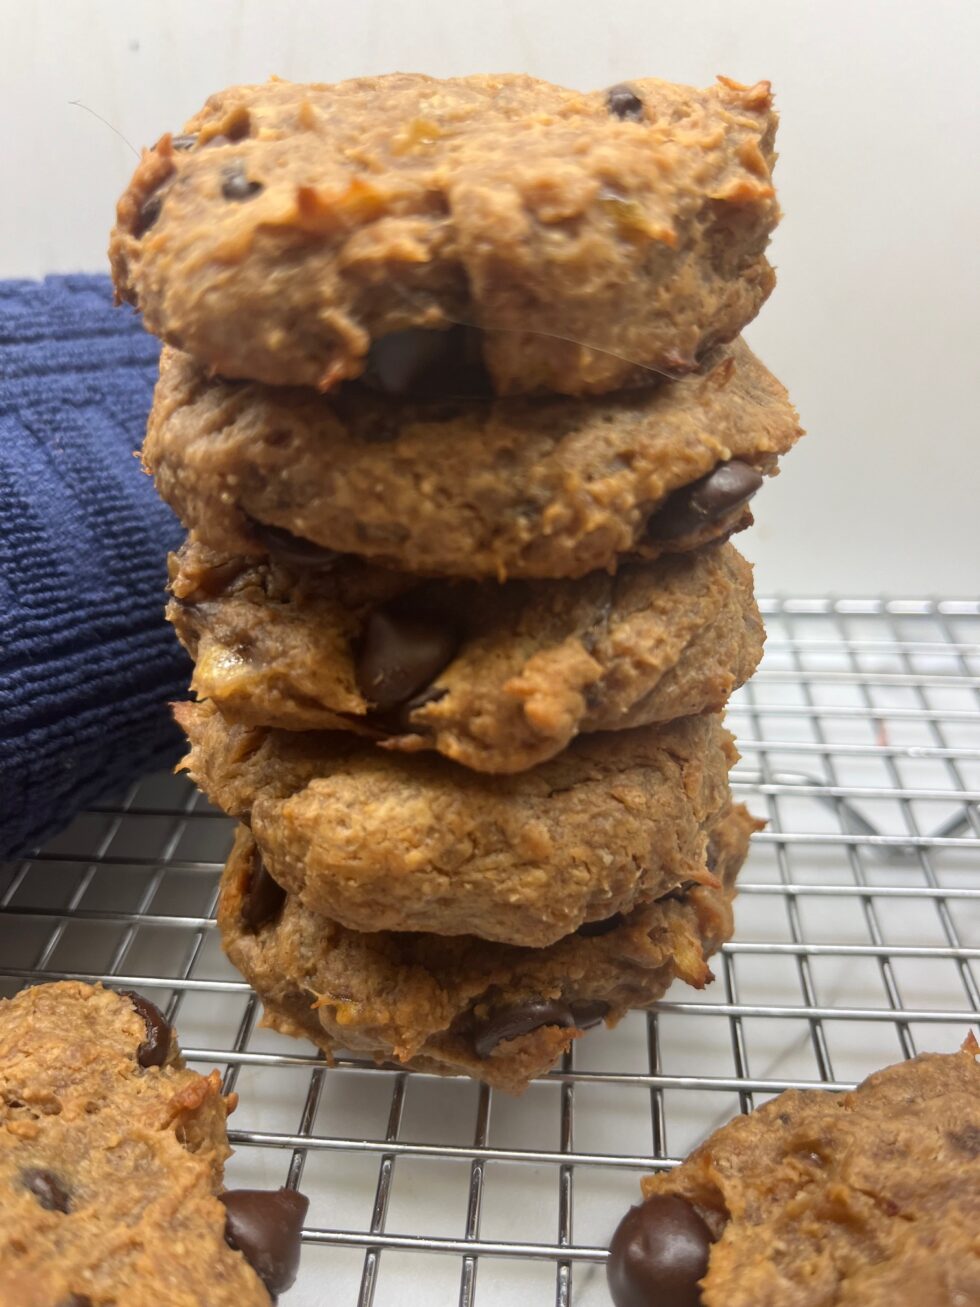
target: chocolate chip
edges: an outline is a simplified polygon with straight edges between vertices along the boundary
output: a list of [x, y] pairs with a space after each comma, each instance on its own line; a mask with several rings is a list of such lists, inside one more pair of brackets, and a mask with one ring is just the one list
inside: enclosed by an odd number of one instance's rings
[[618, 928], [624, 922], [624, 916], [619, 912], [605, 919], [595, 921], [585, 922], [577, 929], [577, 934], [587, 938], [605, 935]]
[[702, 1301], [698, 1283], [707, 1271], [711, 1239], [708, 1227], [690, 1203], [674, 1195], [655, 1195], [642, 1204], [632, 1207], [623, 1219], [612, 1238], [607, 1266], [607, 1279], [614, 1304], [619, 1307], [699, 1307]]
[[607, 1002], [600, 1000], [576, 1000], [568, 1004], [575, 1027], [583, 1030], [595, 1027], [603, 1020], [610, 1010], [610, 1006]]
[[227, 200], [244, 201], [250, 199], [264, 188], [262, 183], [247, 179], [242, 164], [235, 164], [223, 170], [222, 194]]
[[166, 1059], [170, 1045], [172, 1033], [171, 1028], [155, 1005], [138, 993], [129, 990], [120, 991], [120, 995], [128, 999], [138, 1014], [143, 1018], [146, 1028], [146, 1039], [137, 1049], [137, 1061], [141, 1067], [148, 1068], [162, 1065]]
[[60, 1300], [56, 1307], [94, 1307], [92, 1300], [86, 1295], [71, 1293], [68, 1298]]
[[308, 1199], [294, 1190], [282, 1189], [271, 1191], [241, 1189], [228, 1191], [218, 1196], [227, 1209], [225, 1239], [229, 1246], [242, 1253], [273, 1297], [287, 1290], [295, 1280], [299, 1265], [302, 1223], [308, 1207]]
[[361, 379], [363, 383], [387, 395], [425, 399], [437, 399], [449, 396], [489, 396], [493, 391], [480, 355], [478, 334], [471, 328], [456, 326], [445, 330], [409, 329], [390, 333], [373, 342], [368, 352], [366, 368]]
[[422, 691], [451, 661], [459, 647], [459, 633], [450, 619], [430, 613], [414, 613], [390, 606], [376, 609], [367, 618], [356, 660], [355, 675], [360, 692], [380, 712], [388, 711]]
[[644, 111], [643, 102], [627, 84], [619, 84], [609, 89], [607, 93], [608, 110], [621, 120], [644, 121]]
[[717, 466], [704, 477], [671, 493], [663, 506], [651, 519], [648, 525], [648, 533], [653, 539], [669, 540], [690, 534], [728, 515], [748, 502], [762, 484], [763, 477], [755, 468], [739, 460], [731, 460]]
[[261, 542], [281, 561], [319, 570], [331, 570], [341, 558], [342, 554], [293, 534], [285, 529], [262, 523], [249, 517], [251, 529]]
[[571, 1011], [565, 1003], [559, 1000], [530, 1000], [524, 1003], [517, 1004], [500, 1009], [477, 1031], [474, 1040], [474, 1049], [478, 1057], [486, 1058], [499, 1043], [530, 1032], [539, 1028], [552, 1025], [568, 1029], [576, 1024]]
[[49, 1170], [32, 1168], [24, 1170], [21, 1174], [22, 1183], [38, 1200], [41, 1206], [46, 1210], [67, 1213], [70, 1208], [70, 1196], [56, 1175]]
[[197, 134], [183, 134], [174, 136], [171, 139], [172, 149], [180, 151], [188, 151], [192, 149], [198, 140]]
[[253, 854], [250, 880], [242, 901], [241, 916], [245, 925], [255, 933], [278, 917], [286, 898], [286, 892], [270, 875], [257, 848]]
[[160, 194], [152, 194], [144, 202], [139, 210], [136, 222], [133, 229], [133, 235], [139, 238], [155, 224], [161, 214], [163, 199]]

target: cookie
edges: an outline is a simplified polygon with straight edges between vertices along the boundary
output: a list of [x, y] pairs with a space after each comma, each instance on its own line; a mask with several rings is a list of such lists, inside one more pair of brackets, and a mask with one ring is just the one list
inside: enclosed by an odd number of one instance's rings
[[158, 1010], [143, 997], [70, 981], [39, 986], [0, 1002], [0, 1302], [15, 1307], [92, 1307], [105, 1305], [189, 1307], [267, 1307], [295, 1280], [306, 1199], [294, 1191], [222, 1190], [223, 1163], [230, 1154], [224, 1122], [236, 1099], [222, 1097], [218, 1071], [203, 1077], [185, 1067], [172, 1031]]
[[854, 1093], [788, 1090], [749, 1116], [737, 1118], [715, 1133], [678, 1168], [642, 1181], [646, 1201], [629, 1212], [613, 1238], [607, 1270], [616, 1307], [653, 1303], [702, 1304], [707, 1307], [960, 1307], [980, 1301], [980, 1084], [977, 1042], [972, 1037], [953, 1055], [926, 1054], [872, 1074]]
[[721, 819], [712, 833], [711, 858], [717, 878], [715, 886], [690, 886], [620, 917], [593, 924], [542, 949], [527, 949], [473, 938], [414, 933], [358, 933], [310, 911], [269, 877], [251, 833], [240, 827], [223, 879], [217, 915], [225, 951], [264, 1000], [266, 1025], [311, 1040], [331, 1056], [335, 1048], [445, 1074], [462, 1073], [516, 1093], [549, 1068], [581, 1032], [604, 1021], [613, 1024], [630, 1008], [651, 1006], [677, 977], [699, 989], [712, 978], [705, 959], [731, 935], [733, 884], [756, 823], [738, 806]]
[[211, 703], [174, 706], [192, 747], [182, 766], [219, 808], [249, 823], [272, 876], [307, 907], [355, 930], [418, 930], [441, 934], [467, 934], [535, 947], [547, 945], [588, 921], [605, 918], [686, 882], [716, 883], [705, 861], [707, 831], [729, 804], [727, 773], [736, 753], [719, 715], [686, 718], [666, 726], [580, 736], [560, 755], [518, 776], [485, 776], [431, 753], [405, 758], [348, 734], [280, 731], [227, 724]]
[[396, 74], [325, 86], [273, 81], [214, 94], [178, 136], [165, 135], [143, 158], [118, 206], [110, 253], [117, 294], [140, 307], [148, 328], [222, 375], [326, 389], [365, 372], [399, 394], [410, 390], [434, 357], [447, 374], [472, 355], [497, 393], [549, 390], [572, 394], [608, 391], [654, 375], [689, 372], [710, 346], [732, 339], [755, 315], [775, 284], [764, 250], [780, 215], [771, 180], [776, 124], [768, 82], [746, 87], [725, 79], [704, 90], [648, 79], [586, 95], [518, 74], [446, 79]]
[[741, 340], [711, 356], [707, 372], [661, 387], [590, 400], [468, 400], [440, 404], [391, 400], [352, 386], [329, 398], [293, 389], [212, 380], [185, 355], [165, 350], [142, 457], [161, 494], [190, 528], [215, 549], [262, 556], [271, 549], [323, 560], [323, 549], [356, 554], [398, 570], [465, 577], [574, 577], [615, 565], [621, 554], [649, 556], [690, 549], [750, 523], [746, 503], [802, 432], [785, 391]]
[[479, 771], [511, 774], [558, 754], [578, 732], [621, 729], [722, 709], [733, 690], [750, 676], [761, 658], [764, 631], [752, 594], [751, 569], [729, 544], [571, 581], [422, 583], [415, 578], [341, 559], [328, 570], [219, 554], [191, 539], [171, 559], [169, 619], [196, 662], [191, 688], [237, 722], [296, 730], [356, 730], [400, 751], [434, 750]]

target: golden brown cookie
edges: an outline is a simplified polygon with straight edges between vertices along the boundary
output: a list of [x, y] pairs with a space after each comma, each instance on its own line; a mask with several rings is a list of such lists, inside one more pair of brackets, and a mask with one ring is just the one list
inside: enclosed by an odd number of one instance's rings
[[165, 135], [143, 158], [119, 204], [110, 252], [117, 293], [140, 307], [148, 328], [224, 375], [327, 389], [366, 370], [395, 392], [409, 389], [432, 355], [445, 352], [454, 323], [473, 328], [471, 345], [498, 393], [544, 389], [572, 394], [609, 391], [658, 373], [683, 374], [712, 345], [732, 339], [756, 313], [775, 283], [764, 249], [780, 215], [771, 180], [776, 124], [768, 82], [746, 87], [725, 79], [704, 90], [648, 79], [584, 95], [521, 74], [444, 79], [395, 73], [324, 86], [273, 81], [230, 88], [213, 96], [178, 136]]
[[405, 758], [348, 734], [272, 730], [228, 724], [210, 703], [174, 706], [192, 747], [182, 766], [221, 809], [249, 823], [271, 874], [305, 906], [356, 930], [421, 930], [439, 934], [466, 934], [532, 946], [544, 946], [581, 926], [655, 897], [684, 882], [715, 883], [705, 858], [708, 831], [729, 803], [727, 775], [736, 751], [717, 714], [685, 719], [664, 726], [580, 736], [563, 753], [518, 776], [485, 776], [431, 753]]
[[0, 1003], [0, 1302], [6, 1307], [149, 1307], [165, 1303], [171, 1307], [268, 1307], [295, 1279], [306, 1199], [292, 1191], [222, 1190], [223, 1163], [230, 1154], [224, 1121], [235, 1100], [222, 1097], [217, 1070], [203, 1078], [185, 1067], [172, 1031], [157, 1009], [146, 999], [72, 981], [34, 987]]
[[478, 771], [508, 773], [523, 770], [558, 753], [578, 733], [620, 729], [721, 709], [733, 691], [752, 674], [761, 656], [765, 631], [753, 599], [750, 567], [728, 544], [567, 581], [431, 582], [343, 559], [321, 570], [272, 558], [261, 562], [217, 553], [191, 538], [171, 560], [169, 619], [196, 662], [191, 687], [201, 699], [209, 699], [232, 721], [297, 730], [356, 730], [400, 751], [435, 750]]
[[515, 1093], [546, 1071], [583, 1031], [605, 1020], [613, 1025], [628, 1009], [652, 1005], [677, 977], [699, 989], [712, 978], [705, 959], [731, 935], [734, 882], [756, 824], [741, 806], [723, 816], [712, 832], [711, 858], [717, 878], [716, 886], [690, 886], [659, 901], [636, 907], [628, 916], [595, 923], [542, 949], [527, 949], [478, 939], [415, 933], [358, 933], [310, 911], [270, 879], [251, 834], [241, 827], [223, 877], [218, 914], [224, 949], [265, 1002], [265, 1023], [285, 1033], [311, 1039], [330, 1056], [336, 1047], [445, 1074], [463, 1073]]
[[590, 400], [463, 400], [451, 403], [407, 402], [376, 396], [357, 385], [325, 398], [308, 391], [212, 380], [188, 356], [165, 350], [143, 453], [160, 493], [204, 542], [219, 550], [262, 556], [271, 548], [314, 557], [322, 549], [353, 553], [402, 571], [471, 577], [572, 577], [615, 566], [620, 555], [685, 551], [750, 523], [746, 503], [802, 432], [785, 390], [740, 341], [711, 355], [704, 373], [659, 387]]
[[852, 1094], [790, 1090], [712, 1134], [679, 1168], [643, 1180], [645, 1202], [628, 1212], [612, 1240], [609, 1282], [616, 1307], [661, 1301], [699, 1303], [707, 1307], [960, 1307], [980, 1302], [980, 1074], [977, 1042], [971, 1037], [958, 1054], [926, 1054], [872, 1074]]

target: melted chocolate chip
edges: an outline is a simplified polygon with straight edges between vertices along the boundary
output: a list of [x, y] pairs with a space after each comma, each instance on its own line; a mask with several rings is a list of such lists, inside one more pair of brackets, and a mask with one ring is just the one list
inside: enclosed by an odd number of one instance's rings
[[31, 1168], [24, 1170], [21, 1174], [22, 1183], [38, 1200], [41, 1206], [46, 1210], [67, 1213], [70, 1208], [70, 1199], [68, 1193], [57, 1176], [49, 1170]]
[[249, 517], [250, 528], [260, 541], [281, 561], [319, 570], [331, 570], [342, 557], [340, 553], [293, 534], [285, 529], [262, 523]]
[[248, 179], [241, 164], [234, 164], [223, 171], [222, 194], [227, 200], [242, 201], [250, 199], [264, 189], [262, 183]]
[[137, 1049], [137, 1062], [143, 1068], [162, 1066], [169, 1050], [172, 1034], [171, 1028], [155, 1005], [135, 991], [120, 991], [120, 995], [128, 999], [138, 1014], [143, 1018], [146, 1028], [146, 1039]]
[[373, 342], [368, 353], [366, 368], [361, 379], [364, 384], [387, 395], [425, 399], [437, 399], [449, 396], [486, 396], [492, 394], [492, 386], [480, 356], [478, 334], [471, 328], [456, 326], [445, 330], [409, 329], [390, 333]]
[[644, 120], [644, 111], [643, 102], [629, 86], [624, 84], [619, 84], [609, 89], [607, 93], [607, 102], [610, 112], [619, 119], [639, 122]]
[[286, 898], [286, 892], [270, 875], [259, 852], [255, 850], [253, 854], [250, 880], [242, 901], [241, 916], [244, 924], [255, 933], [278, 917]]
[[94, 1307], [92, 1300], [86, 1295], [71, 1293], [68, 1298], [60, 1300], [56, 1307]]
[[188, 151], [192, 149], [198, 140], [197, 134], [182, 134], [171, 137], [171, 145], [174, 150], [183, 151]]
[[728, 515], [748, 502], [762, 484], [763, 477], [755, 468], [739, 460], [730, 460], [715, 467], [710, 473], [696, 481], [673, 492], [659, 511], [649, 520], [648, 533], [653, 539], [668, 540], [688, 535]]
[[711, 1239], [708, 1227], [690, 1203], [674, 1195], [656, 1195], [629, 1210], [612, 1237], [606, 1277], [615, 1307], [700, 1307], [702, 1300], [698, 1285], [707, 1270]]
[[451, 662], [459, 646], [459, 634], [450, 619], [429, 613], [413, 613], [389, 606], [375, 609], [367, 619], [356, 660], [355, 675], [360, 691], [379, 712], [387, 712], [418, 694]]
[[603, 1020], [610, 1010], [610, 1006], [607, 1002], [600, 1000], [575, 1000], [570, 1003], [569, 1007], [575, 1027], [583, 1030], [595, 1027]]
[[577, 929], [577, 934], [587, 938], [605, 935], [618, 928], [624, 921], [623, 913], [617, 913], [605, 919], [585, 922]]
[[142, 237], [159, 219], [162, 209], [163, 197], [159, 194], [152, 194], [144, 201], [139, 210], [136, 222], [133, 229], [133, 235], [138, 238]]
[[568, 1029], [576, 1024], [568, 1006], [560, 1000], [530, 1000], [524, 1003], [517, 1004], [500, 1009], [476, 1032], [474, 1039], [474, 1049], [478, 1057], [486, 1058], [500, 1042], [512, 1039], [542, 1027], [553, 1025]]
[[218, 1196], [227, 1209], [225, 1239], [229, 1246], [242, 1253], [273, 1297], [287, 1290], [295, 1280], [299, 1265], [302, 1223], [308, 1207], [308, 1199], [294, 1190], [267, 1191], [242, 1189], [228, 1191]]

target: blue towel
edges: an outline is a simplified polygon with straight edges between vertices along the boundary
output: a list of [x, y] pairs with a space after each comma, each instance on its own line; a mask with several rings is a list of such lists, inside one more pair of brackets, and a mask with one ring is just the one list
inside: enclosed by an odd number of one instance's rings
[[159, 348], [129, 309], [114, 309], [108, 277], [77, 275], [0, 283], [0, 858], [21, 853], [69, 822], [79, 808], [127, 784], [146, 770], [173, 762], [180, 753], [179, 734], [168, 716], [167, 701], [185, 696], [190, 667], [163, 617], [166, 552], [180, 541], [182, 531], [133, 456], [142, 439], [156, 374]]

